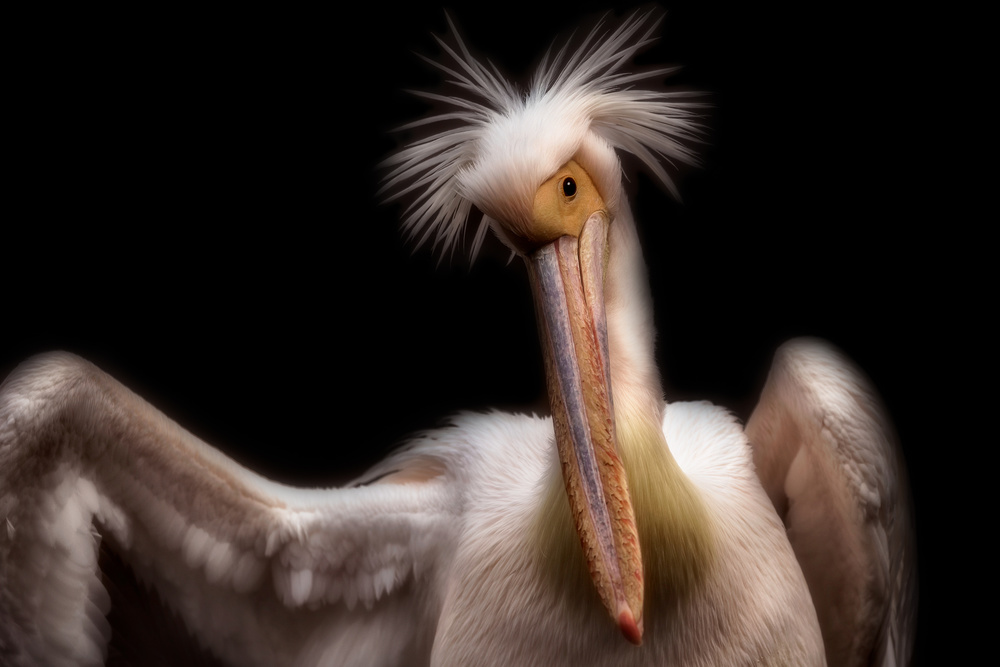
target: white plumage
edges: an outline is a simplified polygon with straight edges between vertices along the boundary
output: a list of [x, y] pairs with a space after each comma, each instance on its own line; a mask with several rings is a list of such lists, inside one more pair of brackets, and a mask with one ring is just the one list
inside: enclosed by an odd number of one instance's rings
[[[605, 291], [610, 387], [630, 486], [641, 494], [634, 499], [648, 584], [636, 619], [645, 625], [641, 648], [624, 641], [588, 576], [567, 512], [545, 505], [563, 485], [551, 419], [498, 413], [457, 415], [447, 427], [422, 434], [347, 488], [311, 491], [271, 483], [205, 445], [87, 362], [63, 353], [38, 357], [22, 365], [0, 388], [0, 590], [0, 652], [6, 664], [100, 664], [106, 655], [109, 598], [97, 567], [100, 543], [111, 547], [158, 596], [208, 652], [230, 664], [620, 664], [624, 665], [819, 664], [836, 664], [907, 664], [915, 573], [906, 494], [887, 419], [863, 377], [825, 344], [800, 340], [783, 348], [746, 434], [727, 412], [704, 403], [664, 405], [653, 354], [653, 327], [641, 256], [615, 150], [634, 153], [669, 187], [661, 159], [691, 161], [688, 143], [696, 129], [683, 97], [634, 87], [664, 70], [635, 75], [621, 71], [655, 30], [646, 17], [634, 17], [608, 33], [594, 30], [576, 52], [560, 51], [544, 63], [524, 96], [459, 46], [446, 70], [473, 99], [438, 98], [457, 109], [433, 120], [456, 124], [390, 158], [389, 192], [416, 198], [405, 219], [408, 232], [447, 251], [453, 248], [474, 205], [486, 215], [474, 252], [488, 227], [528, 262], [550, 239], [535, 231], [535, 191], [572, 159], [594, 182], [608, 219]], [[637, 469], [675, 474], [661, 484], [691, 490], [694, 506], [677, 517], [663, 514], [673, 505], [634, 477]], [[653, 422], [661, 448], [651, 453], [629, 438]], [[669, 538], [679, 536], [705, 543], [689, 550]], [[574, 557], [554, 563], [551, 555], [573, 551]]]
[[[600, 150], [607, 146], [635, 154], [670, 191], [677, 193], [662, 163], [663, 159], [691, 162], [695, 156], [683, 142], [692, 139], [696, 131], [686, 93], [636, 89], [634, 83], [666, 76], [672, 68], [659, 68], [637, 73], [623, 73], [620, 68], [630, 63], [635, 53], [649, 43], [657, 25], [631, 22], [606, 35], [596, 26], [572, 55], [564, 49], [542, 61], [528, 91], [518, 91], [495, 70], [476, 61], [459, 41], [460, 54], [439, 39], [440, 46], [456, 61], [456, 68], [439, 65], [471, 99], [421, 93], [428, 98], [451, 105], [454, 110], [413, 123], [408, 128], [434, 123], [460, 123], [460, 129], [449, 127], [403, 149], [385, 163], [393, 168], [385, 186], [399, 196], [416, 189], [420, 195], [407, 213], [404, 228], [421, 242], [432, 237], [444, 253], [455, 246], [466, 223], [473, 203], [485, 214], [471, 251], [474, 257], [484, 237], [485, 227], [503, 219], [508, 225], [528, 226], [534, 190], [579, 149], [600, 153], [601, 163], [591, 165], [593, 177], [620, 185], [621, 173], [616, 156]], [[617, 206], [616, 193], [605, 195], [611, 208]]]

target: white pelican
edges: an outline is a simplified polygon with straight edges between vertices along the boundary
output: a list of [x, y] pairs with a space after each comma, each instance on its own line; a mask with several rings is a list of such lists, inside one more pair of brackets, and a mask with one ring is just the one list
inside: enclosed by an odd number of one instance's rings
[[[530, 268], [555, 420], [494, 412], [453, 416], [449, 425], [421, 435], [345, 489], [297, 490], [267, 481], [204, 444], [95, 367], [67, 353], [38, 356], [19, 367], [0, 388], [0, 655], [6, 665], [100, 665], [108, 656], [109, 602], [132, 599], [117, 588], [123, 560], [171, 613], [167, 635], [182, 627], [205, 653], [229, 665], [367, 665], [428, 664], [567, 665], [887, 665], [908, 663], [914, 573], [908, 507], [889, 424], [866, 380], [826, 344], [800, 340], [781, 348], [759, 406], [744, 430], [726, 411], [704, 403], [665, 403], [653, 357], [653, 329], [641, 254], [616, 152], [635, 154], [669, 188], [661, 159], [688, 161], [693, 121], [682, 97], [635, 87], [663, 72], [623, 73], [656, 26], [637, 16], [611, 31], [591, 33], [577, 51], [551, 53], [524, 95], [459, 46], [445, 67], [468, 97], [441, 99], [455, 108], [437, 119], [459, 124], [401, 151], [390, 163], [389, 191], [418, 197], [406, 220], [410, 233], [449, 249], [476, 205], [487, 224]], [[98, 556], [104, 546], [115, 553], [102, 580]]]

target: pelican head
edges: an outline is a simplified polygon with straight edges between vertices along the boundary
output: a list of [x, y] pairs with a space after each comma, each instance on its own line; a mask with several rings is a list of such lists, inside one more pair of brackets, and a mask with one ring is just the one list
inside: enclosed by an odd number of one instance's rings
[[484, 214], [471, 251], [474, 257], [488, 228], [526, 263], [532, 286], [546, 366], [548, 391], [565, 491], [590, 576], [607, 610], [630, 642], [641, 642], [644, 578], [640, 541], [619, 435], [627, 418], [629, 433], [644, 430], [633, 423], [648, 420], [658, 434], [662, 398], [658, 374], [652, 363], [652, 330], [648, 308], [629, 307], [646, 289], [634, 226], [623, 189], [618, 150], [635, 154], [670, 191], [674, 187], [660, 160], [694, 161], [686, 145], [697, 133], [691, 106], [682, 93], [635, 89], [636, 82], [663, 77], [671, 70], [658, 69], [637, 74], [619, 71], [648, 42], [660, 21], [636, 14], [608, 33], [597, 25], [574, 52], [565, 47], [542, 60], [527, 91], [518, 90], [491, 67], [478, 62], [458, 39], [457, 49], [437, 40], [454, 64], [438, 64], [469, 97], [423, 94], [453, 109], [409, 126], [449, 122], [449, 127], [402, 149], [386, 162], [390, 169], [385, 186], [393, 198], [412, 192], [416, 199], [407, 212], [403, 225], [419, 244], [431, 239], [441, 253], [453, 249], [474, 207]]

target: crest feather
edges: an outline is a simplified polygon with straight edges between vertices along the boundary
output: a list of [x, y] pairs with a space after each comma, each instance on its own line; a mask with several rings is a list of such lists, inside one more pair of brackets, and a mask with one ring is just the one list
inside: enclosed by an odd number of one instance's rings
[[[388, 202], [404, 196], [414, 197], [404, 213], [403, 230], [419, 247], [428, 242], [442, 255], [455, 250], [474, 205], [485, 213], [470, 250], [474, 260], [489, 225], [497, 220], [522, 219], [529, 214], [535, 189], [586, 144], [590, 154], [605, 149], [610, 153], [603, 166], [591, 172], [608, 203], [618, 200], [622, 174], [614, 150], [634, 154], [676, 198], [677, 191], [662, 162], [696, 163], [696, 157], [687, 145], [697, 142], [701, 130], [693, 110], [699, 105], [688, 100], [692, 93], [633, 88], [636, 83], [669, 75], [677, 68], [662, 68], [640, 72], [622, 72], [638, 51], [651, 43], [662, 18], [636, 12], [610, 33], [599, 22], [571, 53], [568, 41], [552, 56], [552, 49], [546, 52], [526, 92], [521, 92], [490, 63], [479, 62], [469, 51], [448, 16], [449, 29], [455, 36], [455, 48], [435, 37], [452, 63], [444, 64], [425, 59], [449, 77], [449, 82], [471, 97], [417, 92], [420, 97], [447, 105], [451, 110], [409, 123], [400, 129], [414, 129], [444, 122], [449, 126], [406, 146], [383, 162], [387, 172], [380, 192], [388, 194]], [[606, 169], [609, 158], [614, 169]]]

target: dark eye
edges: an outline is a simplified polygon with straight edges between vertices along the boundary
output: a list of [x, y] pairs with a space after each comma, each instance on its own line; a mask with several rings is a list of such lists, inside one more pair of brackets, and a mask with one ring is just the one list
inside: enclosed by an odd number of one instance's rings
[[562, 183], [562, 191], [565, 196], [570, 199], [574, 197], [577, 191], [577, 187], [576, 183], [574, 179], [570, 177], [566, 177]]

